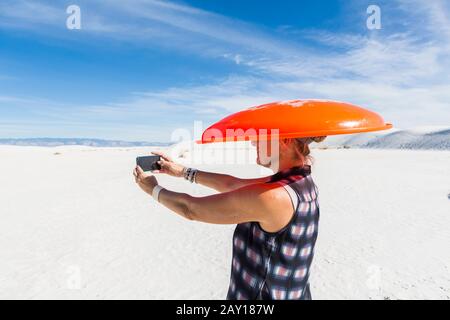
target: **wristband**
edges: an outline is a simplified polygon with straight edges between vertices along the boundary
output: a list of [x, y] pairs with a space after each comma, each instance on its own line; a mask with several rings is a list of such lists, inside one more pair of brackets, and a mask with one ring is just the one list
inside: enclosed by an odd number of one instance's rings
[[193, 182], [196, 183], [197, 183], [197, 178], [198, 170], [195, 170], [194, 174], [193, 175]]
[[194, 183], [196, 175], [198, 171], [197, 169], [192, 169], [192, 170], [189, 177], [189, 181], [192, 183]]
[[189, 180], [189, 176], [192, 169], [191, 168], [187, 168], [184, 174], [184, 178], [187, 180]]
[[192, 179], [195, 172], [195, 169], [191, 169], [189, 173], [188, 180], [188, 181], [192, 183]]
[[152, 192], [152, 196], [155, 201], [159, 202], [159, 195], [161, 191], [161, 190], [165, 189], [159, 185], [156, 185], [153, 190]]
[[185, 180], [187, 180], [192, 183], [196, 182], [196, 176], [198, 171], [197, 169], [185, 167], [184, 169], [183, 167], [183, 176]]

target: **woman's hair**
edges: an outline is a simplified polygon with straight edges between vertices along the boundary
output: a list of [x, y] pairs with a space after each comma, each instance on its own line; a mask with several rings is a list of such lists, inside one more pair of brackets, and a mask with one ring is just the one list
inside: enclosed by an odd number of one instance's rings
[[294, 139], [295, 146], [297, 154], [298, 154], [299, 158], [303, 159], [305, 163], [310, 162], [308, 163], [312, 163], [312, 158], [310, 155], [310, 151], [309, 144], [313, 142], [319, 143], [325, 140], [326, 136], [317, 136], [317, 137], [295, 138]]

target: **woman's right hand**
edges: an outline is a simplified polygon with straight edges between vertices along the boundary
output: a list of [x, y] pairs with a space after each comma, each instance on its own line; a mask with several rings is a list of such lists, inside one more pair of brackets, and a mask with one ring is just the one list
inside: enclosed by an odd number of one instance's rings
[[162, 152], [157, 151], [153, 151], [152, 154], [157, 155], [161, 157], [161, 160], [157, 162], [161, 167], [161, 169], [152, 171], [154, 173], [164, 173], [174, 177], [183, 177], [183, 172], [184, 166], [181, 165], [176, 163], [168, 156]]

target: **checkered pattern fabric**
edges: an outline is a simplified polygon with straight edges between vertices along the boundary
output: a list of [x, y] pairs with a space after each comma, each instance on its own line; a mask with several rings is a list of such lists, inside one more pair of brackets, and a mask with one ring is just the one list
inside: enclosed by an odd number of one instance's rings
[[289, 224], [277, 233], [269, 233], [264, 231], [257, 222], [245, 223], [237, 225], [233, 238], [233, 252], [231, 276], [227, 299], [231, 300], [250, 299], [279, 299], [300, 300], [311, 299], [309, 284], [309, 272], [313, 257], [314, 246], [317, 238], [319, 215], [318, 190], [312, 179], [310, 166], [296, 167], [276, 173], [268, 183], [276, 183], [288, 191], [295, 209], [294, 215]]

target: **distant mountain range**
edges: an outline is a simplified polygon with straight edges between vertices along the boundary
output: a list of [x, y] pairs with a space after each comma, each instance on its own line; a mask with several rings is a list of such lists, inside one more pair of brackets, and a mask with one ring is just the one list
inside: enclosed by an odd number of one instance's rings
[[450, 150], [450, 128], [434, 127], [423, 127], [415, 129], [403, 130], [394, 129], [387, 131], [373, 132], [351, 135], [333, 136], [329, 137], [323, 142], [314, 146], [316, 148], [363, 148], [386, 149], [401, 149], [424, 150]]
[[[312, 148], [359, 148], [382, 149], [401, 149], [424, 150], [450, 150], [450, 127], [421, 127], [419, 128], [405, 130], [393, 129], [386, 131], [372, 132], [357, 134], [330, 136], [324, 141], [318, 144], [312, 144]], [[153, 146], [169, 146], [176, 143], [154, 142], [135, 142], [115, 140], [109, 140], [82, 138], [31, 138], [27, 139], [0, 139], [0, 145], [33, 146], [44, 146], [48, 147], [78, 145], [79, 146], [102, 147], [130, 147]]]
[[75, 146], [106, 147], [130, 147], [153, 146], [168, 146], [173, 143], [155, 142], [135, 142], [115, 140], [90, 139], [88, 138], [26, 138], [24, 139], [0, 139], [0, 145], [30, 146], [42, 146], [46, 147], [67, 146]]

